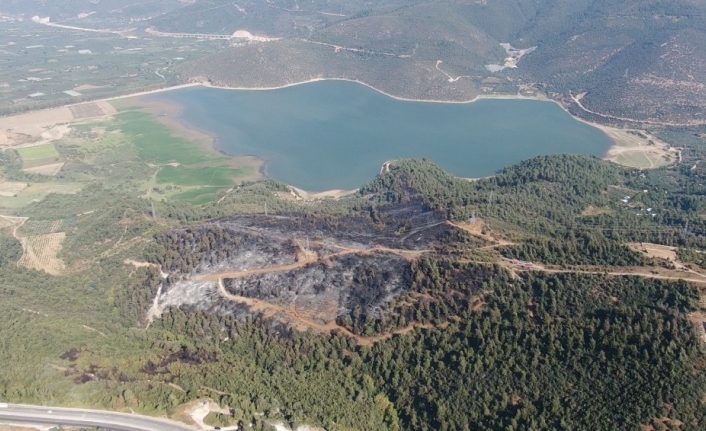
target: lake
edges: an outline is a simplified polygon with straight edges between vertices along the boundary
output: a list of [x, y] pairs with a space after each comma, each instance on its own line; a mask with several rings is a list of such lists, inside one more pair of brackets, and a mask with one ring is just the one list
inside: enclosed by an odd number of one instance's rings
[[233, 156], [253, 155], [266, 160], [266, 175], [309, 191], [357, 188], [377, 175], [384, 161], [400, 158], [429, 158], [454, 175], [462, 177], [482, 177], [492, 175], [504, 167], [538, 155], [569, 153], [603, 156], [612, 144], [611, 140], [599, 130], [574, 119], [554, 103], [530, 100], [483, 100], [466, 104], [414, 102], [397, 100], [357, 83], [342, 81], [322, 81], [274, 90], [228, 90], [198, 87], [171, 91], [149, 96], [151, 100], [177, 104], [182, 107], [181, 120], [189, 126], [213, 135], [218, 149]]

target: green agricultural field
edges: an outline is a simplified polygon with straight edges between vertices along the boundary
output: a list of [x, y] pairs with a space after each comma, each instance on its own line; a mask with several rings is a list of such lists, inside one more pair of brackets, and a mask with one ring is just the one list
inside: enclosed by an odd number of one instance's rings
[[226, 188], [212, 187], [203, 187], [172, 195], [171, 199], [175, 201], [186, 202], [195, 205], [200, 205], [214, 201], [218, 197], [218, 193]]
[[[72, 128], [75, 132], [58, 142], [18, 150], [18, 154], [8, 153], [0, 157], [0, 175], [11, 175], [19, 181], [25, 181], [33, 185], [18, 193], [16, 197], [0, 197], [0, 207], [8, 209], [25, 208], [34, 201], [43, 199], [50, 193], [75, 193], [89, 184], [98, 182], [107, 189], [128, 191], [135, 196], [170, 200], [199, 205], [218, 199], [220, 191], [231, 188], [240, 181], [257, 177], [256, 169], [247, 162], [222, 155], [213, 151], [203, 142], [196, 142], [180, 137], [171, 129], [157, 122], [152, 114], [129, 108], [114, 117], [80, 124]], [[45, 178], [26, 172], [21, 169], [55, 163], [58, 157], [65, 163], [59, 174], [52, 178]]]
[[226, 167], [215, 167], [189, 168], [181, 166], [166, 166], [161, 169], [157, 175], [157, 184], [171, 184], [183, 186], [214, 186], [229, 187], [233, 185], [233, 178], [234, 170]]
[[139, 158], [144, 161], [156, 164], [178, 163], [182, 165], [190, 165], [215, 161], [220, 158], [207, 154], [204, 150], [188, 140], [174, 136], [167, 127], [154, 121], [150, 114], [136, 111], [127, 111], [117, 115], [115, 129], [119, 129], [128, 139], [132, 141], [139, 151]]
[[53, 144], [46, 144], [38, 146], [23, 148], [17, 150], [21, 157], [24, 162], [32, 161], [58, 158], [59, 154]]

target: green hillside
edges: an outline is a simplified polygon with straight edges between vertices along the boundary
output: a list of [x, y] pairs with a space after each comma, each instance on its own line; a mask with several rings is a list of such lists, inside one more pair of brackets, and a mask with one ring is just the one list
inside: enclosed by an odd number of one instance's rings
[[[155, 202], [156, 219], [147, 200], [93, 185], [70, 197], [52, 196], [21, 211], [30, 218], [20, 230], [38, 229], [38, 221], [62, 220], [67, 236], [59, 255], [70, 267], [63, 275], [52, 276], [14, 264], [21, 252], [5, 228], [0, 266], [0, 336], [3, 341], [0, 398], [12, 402], [96, 407], [177, 416], [187, 401], [208, 397], [234, 409], [233, 417], [218, 419], [265, 429], [275, 423], [320, 425], [328, 429], [622, 429], [680, 423], [683, 430], [697, 429], [706, 420], [704, 358], [706, 351], [699, 336], [706, 272], [697, 254], [706, 251], [704, 215], [706, 208], [700, 171], [673, 168], [638, 173], [588, 156], [540, 157], [509, 167], [495, 177], [471, 182], [454, 178], [428, 160], [399, 160], [353, 196], [335, 201], [295, 201], [283, 198], [284, 185], [271, 181], [246, 184], [216, 202], [196, 206], [175, 202]], [[245, 299], [229, 300], [202, 280], [235, 263], [266, 269], [248, 276], [223, 275], [224, 290]], [[628, 247], [628, 242], [676, 246], [677, 260], [660, 259]], [[166, 293], [163, 313], [147, 327], [147, 313], [158, 290]], [[305, 235], [307, 249], [319, 256], [317, 261], [290, 261]], [[69, 223], [78, 207], [109, 207], [112, 201], [115, 210], [88, 213]], [[170, 274], [164, 280], [155, 266], [135, 268], [131, 262], [151, 262]], [[533, 262], [530, 270], [513, 263], [513, 259]], [[656, 217], [636, 216], [650, 206]], [[688, 265], [689, 272], [679, 271], [674, 265]]]
[[[198, 63], [187, 65], [178, 70], [183, 79], [207, 77], [217, 84], [240, 86], [275, 86], [320, 77], [358, 79], [398, 96], [448, 100], [468, 100], [480, 94], [511, 94], [530, 89], [548, 94], [566, 104], [577, 115], [602, 122], [648, 121], [659, 123], [689, 124], [701, 122], [706, 112], [705, 71], [702, 56], [692, 54], [703, 51], [706, 34], [706, 5], [686, 0], [668, 3], [646, 0], [632, 3], [600, 1], [561, 2], [502, 0], [493, 2], [387, 2], [373, 6], [347, 4], [342, 13], [330, 15], [319, 12], [336, 9], [334, 5], [296, 5], [297, 10], [272, 4], [243, 6], [252, 12], [230, 19], [228, 14], [239, 14], [234, 10], [217, 16], [219, 9], [207, 12], [205, 4], [193, 5], [212, 17], [197, 21], [204, 26], [189, 31], [227, 33], [243, 28], [254, 34], [286, 39], [282, 41], [226, 49]], [[515, 67], [492, 73], [484, 66], [504, 63], [506, 55], [499, 43], [509, 43], [518, 50], [537, 46], [536, 50], [522, 57]], [[176, 18], [162, 18], [154, 24], [176, 32], [181, 11], [175, 11]], [[583, 95], [580, 107], [570, 97]]]

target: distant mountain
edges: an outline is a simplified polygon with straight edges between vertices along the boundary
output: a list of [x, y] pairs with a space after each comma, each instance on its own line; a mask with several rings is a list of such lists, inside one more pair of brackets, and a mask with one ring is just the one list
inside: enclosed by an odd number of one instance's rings
[[146, 0], [142, 1], [130, 0], [3, 0], [0, 6], [0, 12], [15, 14], [23, 14], [30, 18], [35, 15], [44, 17], [49, 16], [53, 22], [72, 23], [107, 25], [125, 24], [135, 20], [148, 19], [182, 7], [191, 3], [196, 0]]
[[[159, 0], [139, 2], [132, 0], [5, 0], [0, 7], [0, 11], [52, 17], [52, 21], [88, 25], [148, 27], [164, 32], [232, 35], [237, 29], [280, 41], [250, 46], [236, 46], [177, 70], [184, 80], [209, 79], [220, 84], [244, 86], [274, 86], [315, 78], [345, 78], [361, 80], [401, 97], [465, 101], [483, 93], [512, 93], [537, 87], [561, 100], [578, 115], [611, 122], [626, 119], [664, 123], [699, 123], [706, 118], [706, 2], [695, 0], [641, 0], [628, 2], [615, 0], [385, 0], [376, 2], [331, 0], [273, 0], [265, 2], [257, 0]], [[507, 62], [503, 42], [519, 49], [538, 47], [517, 61]], [[492, 73], [486, 65], [505, 65], [514, 66]]]
[[549, 90], [572, 95], [587, 93], [580, 103], [588, 109], [612, 116], [664, 122], [687, 122], [702, 121], [706, 113], [706, 9], [706, 3], [689, 0], [666, 2], [649, 0], [636, 2], [593, 1], [560, 23], [536, 20], [519, 35], [541, 48], [524, 60], [519, 71], [527, 79], [546, 84]]

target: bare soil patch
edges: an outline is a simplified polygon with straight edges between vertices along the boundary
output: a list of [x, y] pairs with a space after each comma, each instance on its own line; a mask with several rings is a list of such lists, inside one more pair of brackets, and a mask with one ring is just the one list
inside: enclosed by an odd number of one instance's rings
[[58, 125], [48, 129], [47, 131], [41, 133], [41, 137], [44, 141], [37, 144], [42, 145], [50, 142], [56, 140], [60, 139], [67, 135], [71, 132], [71, 128], [66, 125]]
[[694, 325], [694, 328], [700, 339], [706, 344], [706, 313], [702, 312], [696, 312], [694, 313], [690, 313], [688, 316], [689, 321]]
[[77, 87], [73, 88], [74, 91], [86, 91], [90, 90], [103, 88], [103, 86], [97, 86], [89, 84], [85, 84]]
[[628, 247], [634, 251], [646, 254], [648, 257], [653, 258], [665, 259], [676, 263], [677, 259], [676, 248], [657, 244], [649, 243], [628, 243]]
[[12, 147], [21, 145], [29, 143], [33, 140], [33, 137], [27, 134], [23, 133], [15, 132], [11, 129], [0, 129], [0, 149], [7, 147]]
[[[114, 115], [117, 111], [108, 101], [98, 101], [84, 104], [73, 105], [37, 111], [6, 117], [0, 118], [0, 146], [13, 146], [29, 144], [40, 145], [49, 141], [60, 139], [71, 130], [65, 125], [76, 120], [109, 116]], [[36, 138], [40, 138], [45, 142], [32, 143]]]
[[325, 191], [321, 192], [311, 193], [295, 187], [290, 186], [291, 191], [292, 189], [292, 194], [302, 199], [309, 199], [313, 200], [318, 199], [324, 199], [328, 198], [333, 199], [338, 199], [349, 195], [355, 193], [358, 189], [350, 190], [342, 190], [338, 189]]
[[18, 238], [23, 246], [24, 253], [18, 262], [18, 265], [31, 269], [44, 271], [51, 275], [60, 275], [66, 268], [64, 262], [59, 259], [57, 255], [61, 248], [66, 235], [65, 232], [56, 233]]
[[[39, 137], [45, 131], [47, 127], [52, 127], [60, 123], [68, 123], [74, 119], [73, 113], [67, 106], [58, 108], [43, 110], [7, 117], [0, 118], [0, 129], [6, 132], [8, 137], [19, 134], [26, 135], [33, 137]], [[12, 145], [12, 143], [8, 141], [8, 144]]]
[[498, 238], [492, 234], [490, 230], [480, 218], [476, 217], [475, 222], [452, 222], [448, 221], [447, 223], [452, 226], [465, 231], [477, 237], [494, 244], [490, 247], [506, 246], [515, 244], [513, 242]]
[[13, 182], [0, 182], [0, 196], [12, 197], [13, 196], [25, 189], [28, 185], [27, 183]]
[[614, 145], [609, 150], [604, 159], [623, 165], [642, 169], [655, 168], [678, 162], [680, 159], [680, 154], [678, 149], [671, 147], [666, 143], [651, 135], [643, 131], [619, 129], [601, 125], [591, 124], [600, 129], [614, 141]]
[[64, 165], [64, 162], [57, 163], [29, 168], [23, 169], [24, 172], [45, 175], [50, 176], [54, 176], [59, 173], [61, 169]]
[[191, 418], [191, 413], [197, 406], [203, 402], [203, 400], [194, 400], [176, 407], [173, 414], [172, 413], [171, 419], [184, 423], [188, 425], [197, 425], [195, 421]]
[[123, 261], [127, 265], [131, 265], [137, 268], [148, 267], [154, 267], [160, 270], [160, 275], [161, 273], [162, 278], [167, 278], [168, 274], [162, 271], [161, 267], [159, 265], [147, 262], [143, 262], [137, 261], [131, 259], [127, 259]]
[[97, 103], [89, 103], [85, 104], [70, 106], [69, 108], [76, 119], [80, 119], [87, 118], [96, 117], [105, 115], [105, 113]]

